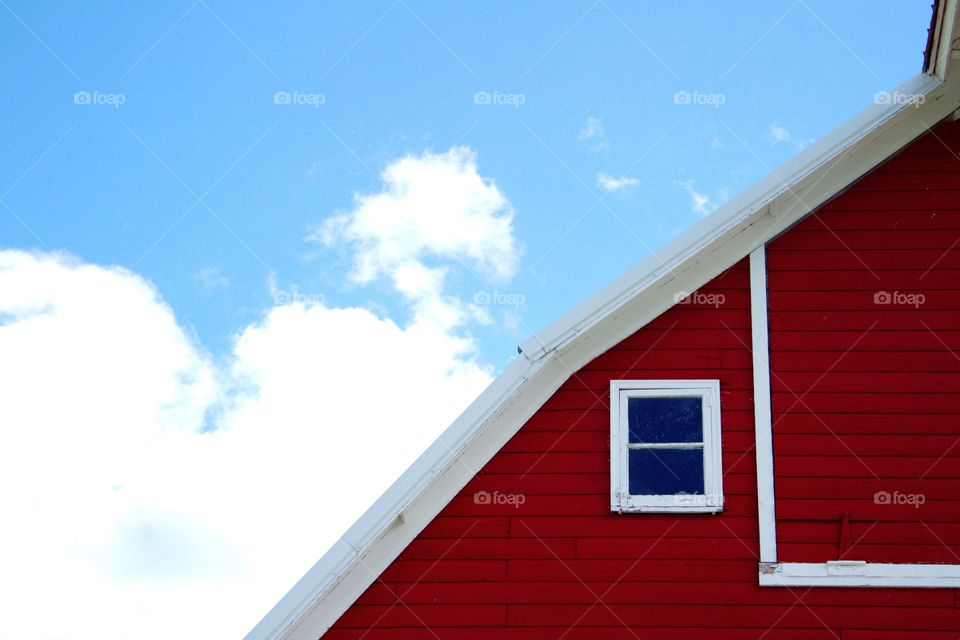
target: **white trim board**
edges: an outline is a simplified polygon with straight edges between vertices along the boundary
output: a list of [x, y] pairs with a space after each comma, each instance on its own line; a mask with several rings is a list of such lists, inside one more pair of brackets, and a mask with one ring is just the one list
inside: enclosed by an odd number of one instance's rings
[[[777, 561], [775, 504], [773, 473], [772, 411], [771, 404], [766, 262], [766, 247], [762, 246], [750, 253], [750, 284], [754, 403], [756, 447], [758, 516], [760, 553], [760, 561], [767, 563]], [[761, 471], [769, 469], [769, 476]]]
[[677, 294], [694, 291], [789, 227], [908, 144], [932, 126], [960, 107], [960, 83], [953, 77], [942, 83], [924, 73], [904, 82], [896, 91], [925, 96], [920, 104], [874, 104], [699, 223], [525, 343], [518, 357], [246, 636], [248, 640], [317, 640], [474, 475], [574, 372], [674, 305]]
[[956, 34], [955, 30], [957, 20], [958, 0], [941, 0], [936, 4], [936, 8], [939, 13], [931, 29], [932, 46], [930, 59], [926, 72], [944, 80], [948, 75], [952, 67], [953, 49]]
[[838, 561], [822, 563], [778, 563], [761, 572], [759, 578], [760, 586], [809, 586], [832, 587], [871, 587], [960, 588], [960, 565], [871, 563], [859, 561]]
[[936, 565], [873, 563], [855, 560], [831, 561], [824, 563], [778, 563], [776, 530], [775, 487], [770, 376], [766, 246], [761, 246], [750, 253], [750, 285], [752, 348], [757, 475], [758, 522], [760, 550], [759, 585], [764, 586], [900, 587], [953, 588], [960, 587], [960, 565]]
[[750, 253], [750, 284], [752, 335], [752, 349], [758, 497], [758, 522], [760, 545], [759, 584], [763, 586], [897, 587], [902, 588], [960, 588], [960, 564], [953, 565], [876, 563], [854, 560], [831, 561], [820, 563], [777, 562], [777, 549], [775, 503], [775, 483], [770, 382], [768, 309], [767, 304], [766, 250], [764, 245]]

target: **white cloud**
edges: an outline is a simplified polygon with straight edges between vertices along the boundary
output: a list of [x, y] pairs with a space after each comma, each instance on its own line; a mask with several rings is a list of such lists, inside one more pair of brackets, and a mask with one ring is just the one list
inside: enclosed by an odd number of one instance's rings
[[578, 135], [578, 140], [587, 140], [603, 134], [604, 130], [603, 120], [599, 117], [589, 116], [586, 123], [581, 131]]
[[717, 204], [707, 195], [696, 190], [692, 178], [685, 181], [675, 181], [676, 185], [684, 189], [689, 195], [691, 199], [691, 205], [694, 212], [701, 216], [706, 216], [717, 208]]
[[465, 306], [443, 293], [447, 267], [426, 266], [425, 260], [444, 259], [457, 263], [479, 277], [502, 282], [515, 274], [521, 253], [512, 230], [513, 208], [496, 185], [477, 174], [475, 153], [466, 147], [455, 147], [444, 153], [405, 157], [389, 165], [381, 174], [385, 186], [379, 194], [355, 195], [355, 205], [352, 211], [327, 220], [311, 237], [328, 245], [344, 241], [353, 247], [356, 256], [350, 278], [363, 285], [385, 276], [413, 304], [417, 312], [453, 327], [465, 319]]
[[786, 142], [793, 142], [793, 139], [789, 131], [781, 125], [777, 123], [770, 123], [768, 131], [768, 138], [771, 144], [775, 146], [775, 145]]
[[492, 379], [492, 370], [478, 361], [474, 342], [464, 331], [463, 306], [444, 291], [445, 270], [437, 261], [464, 262], [495, 280], [514, 274], [519, 254], [511, 226], [512, 208], [497, 188], [477, 175], [472, 151], [457, 148], [447, 153], [402, 159], [386, 168], [384, 192], [356, 198], [356, 208], [323, 227], [332, 242], [348, 241], [358, 252], [353, 274], [358, 283], [384, 276], [412, 303], [413, 316], [405, 325], [362, 308], [333, 308], [318, 300], [278, 305], [236, 336], [231, 352], [219, 363], [191, 340], [152, 284], [128, 270], [82, 263], [63, 255], [0, 251], [0, 439], [0, 499], [7, 525], [0, 529], [0, 599], [5, 602], [4, 629], [13, 638], [241, 638], [362, 512]]
[[606, 134], [602, 117], [588, 116], [587, 120], [584, 126], [578, 134], [578, 140], [587, 144], [590, 150], [596, 152], [606, 151], [609, 147], [609, 140]]
[[221, 273], [217, 267], [207, 267], [197, 272], [194, 276], [195, 282], [205, 289], [211, 290], [230, 287], [231, 281]]
[[598, 174], [597, 181], [598, 186], [608, 192], [612, 192], [624, 189], [639, 184], [639, 180], [635, 178], [631, 178], [622, 176], [617, 179], [602, 172]]
[[796, 139], [785, 127], [778, 123], [774, 122], [768, 126], [767, 138], [770, 145], [775, 146], [782, 144], [786, 144], [798, 151], [808, 146], [813, 140]]

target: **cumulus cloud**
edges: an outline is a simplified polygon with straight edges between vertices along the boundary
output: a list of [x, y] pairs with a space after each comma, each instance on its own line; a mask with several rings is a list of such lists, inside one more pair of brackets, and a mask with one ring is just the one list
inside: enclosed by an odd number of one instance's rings
[[4, 627], [13, 638], [241, 638], [362, 512], [492, 379], [493, 371], [479, 360], [462, 318], [443, 317], [460, 308], [444, 288], [446, 268], [458, 268], [459, 260], [491, 278], [507, 278], [515, 271], [519, 252], [511, 228], [512, 208], [497, 187], [477, 175], [473, 152], [458, 149], [401, 160], [386, 168], [382, 193], [356, 197], [356, 207], [321, 228], [331, 243], [346, 243], [357, 252], [352, 275], [359, 284], [384, 276], [413, 306], [404, 323], [360, 308], [330, 306], [322, 300], [295, 299], [276, 306], [238, 333], [228, 354], [216, 359], [191, 339], [152, 283], [123, 268], [88, 264], [61, 254], [0, 251], [0, 456], [0, 499], [7, 524], [0, 529], [0, 596], [6, 604]]
[[623, 176], [616, 178], [602, 172], [598, 174], [597, 181], [598, 186], [608, 192], [613, 192], [625, 189], [639, 184], [639, 180], [635, 178], [631, 178]]
[[464, 321], [465, 306], [443, 293], [448, 268], [444, 266], [428, 266], [427, 262], [439, 259], [450, 261], [480, 278], [503, 282], [515, 274], [521, 252], [513, 232], [513, 207], [496, 185], [478, 175], [475, 153], [466, 147], [455, 147], [444, 153], [425, 153], [420, 156], [407, 156], [389, 165], [382, 173], [383, 189], [379, 193], [355, 195], [353, 210], [328, 219], [311, 237], [327, 245], [345, 242], [354, 250], [354, 262], [350, 276], [355, 283], [366, 284], [385, 276], [413, 304], [418, 312], [452, 327]]

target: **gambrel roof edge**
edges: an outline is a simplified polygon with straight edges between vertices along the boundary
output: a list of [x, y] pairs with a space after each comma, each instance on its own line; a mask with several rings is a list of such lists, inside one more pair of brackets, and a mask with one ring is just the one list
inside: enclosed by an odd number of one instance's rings
[[924, 72], [942, 79], [947, 77], [950, 68], [960, 49], [960, 35], [957, 31], [957, 22], [958, 0], [935, 0], [932, 7], [932, 16], [924, 58]]
[[[891, 100], [870, 106], [580, 304], [520, 347], [521, 353], [461, 415], [247, 635], [247, 640], [317, 640], [461, 489], [565, 381], [569, 375], [673, 306], [679, 296], [697, 289], [826, 202], [960, 107], [960, 75], [948, 73], [946, 63], [941, 73], [922, 73], [901, 84], [891, 95], [915, 96], [912, 101]], [[940, 17], [935, 31], [951, 36], [958, 0], [942, 0], [941, 5], [951, 24], [945, 31]], [[934, 44], [932, 58], [942, 57]]]

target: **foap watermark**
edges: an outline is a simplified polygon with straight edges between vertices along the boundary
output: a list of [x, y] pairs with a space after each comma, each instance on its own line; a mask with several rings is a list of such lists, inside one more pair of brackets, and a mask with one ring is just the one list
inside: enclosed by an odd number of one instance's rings
[[320, 93], [305, 93], [297, 91], [278, 91], [273, 94], [273, 101], [275, 105], [310, 106], [314, 108], [318, 108], [326, 102], [326, 98], [324, 94]]
[[502, 493], [497, 491], [491, 492], [479, 491], [474, 493], [474, 503], [478, 505], [510, 505], [517, 509], [526, 502], [526, 496], [523, 494]]
[[106, 93], [98, 91], [78, 91], [73, 94], [73, 102], [75, 105], [88, 106], [111, 106], [117, 109], [126, 102], [126, 96], [122, 93]]
[[873, 300], [875, 305], [911, 306], [917, 308], [925, 303], [927, 297], [922, 293], [915, 292], [887, 291], [878, 291], [874, 293]]
[[917, 509], [926, 502], [926, 498], [924, 494], [919, 493], [913, 494], [902, 493], [898, 491], [890, 492], [881, 490], [875, 493], [873, 497], [874, 504], [881, 505], [910, 505]]
[[473, 300], [476, 305], [490, 306], [494, 305], [519, 307], [525, 304], [526, 299], [524, 294], [516, 293], [504, 293], [496, 291], [491, 292], [485, 291], [479, 291], [474, 294]]
[[473, 102], [477, 105], [510, 106], [517, 109], [525, 103], [526, 99], [525, 94], [519, 93], [506, 93], [498, 91], [478, 91], [473, 94]]
[[725, 303], [727, 297], [722, 293], [706, 293], [698, 291], [691, 292], [679, 291], [674, 296], [674, 304], [690, 305], [711, 306], [717, 308]]
[[273, 292], [273, 297], [275, 305], [286, 305], [296, 303], [303, 304], [307, 306], [314, 305], [323, 305], [325, 302], [325, 295], [317, 293], [308, 294], [302, 293], [296, 290], [288, 291], [278, 290]]
[[709, 106], [717, 108], [726, 103], [726, 98], [725, 94], [719, 93], [706, 93], [698, 91], [691, 92], [684, 90], [676, 92], [673, 96], [673, 103], [676, 105], [686, 105]]
[[889, 91], [881, 91], [874, 94], [874, 103], [880, 105], [905, 105], [918, 107], [924, 103], [926, 98], [924, 94], [903, 93], [899, 91], [887, 92]]

